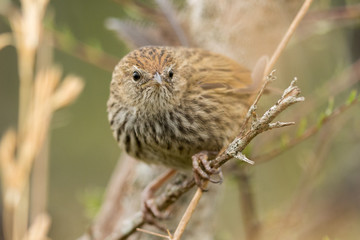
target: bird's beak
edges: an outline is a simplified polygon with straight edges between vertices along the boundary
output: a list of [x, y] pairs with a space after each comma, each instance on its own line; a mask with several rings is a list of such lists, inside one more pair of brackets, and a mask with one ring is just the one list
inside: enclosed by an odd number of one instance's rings
[[162, 84], [162, 80], [161, 76], [157, 71], [154, 76], [154, 79], [157, 83]]

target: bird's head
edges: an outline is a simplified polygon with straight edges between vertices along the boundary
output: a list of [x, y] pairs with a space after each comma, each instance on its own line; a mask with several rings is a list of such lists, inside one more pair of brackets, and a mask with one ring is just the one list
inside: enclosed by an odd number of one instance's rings
[[181, 73], [183, 63], [179, 61], [180, 56], [177, 56], [175, 48], [165, 47], [144, 47], [131, 52], [122, 59], [116, 67], [113, 73], [111, 85], [111, 96], [117, 100], [128, 106], [134, 107], [147, 106], [157, 106], [162, 108], [176, 104], [179, 100], [186, 87], [186, 74]]

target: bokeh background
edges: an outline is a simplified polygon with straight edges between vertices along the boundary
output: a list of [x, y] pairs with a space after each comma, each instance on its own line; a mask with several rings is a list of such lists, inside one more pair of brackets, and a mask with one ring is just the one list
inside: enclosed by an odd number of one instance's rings
[[[76, 74], [85, 80], [85, 89], [74, 104], [56, 113], [53, 119], [51, 129], [48, 198], [48, 207], [52, 222], [50, 233], [52, 239], [74, 239], [84, 233], [100, 206], [105, 189], [120, 153], [110, 131], [107, 119], [106, 107], [112, 68], [131, 48], [122, 41], [115, 32], [106, 28], [105, 23], [108, 18], [127, 19], [141, 24], [145, 28], [152, 23], [139, 9], [139, 5], [154, 9], [158, 7], [151, 1], [103, 0], [50, 0], [44, 29], [54, 37], [54, 62], [61, 66], [65, 74]], [[336, 219], [318, 227], [317, 239], [358, 239], [360, 222], [360, 108], [358, 103], [339, 116], [315, 136], [268, 162], [256, 165], [251, 170], [255, 200], [260, 217], [271, 221], [282, 209], [289, 207], [304, 174], [308, 162], [322, 157], [320, 169], [311, 180], [311, 197], [306, 200], [314, 202], [304, 210], [308, 219], [331, 216]], [[300, 86], [307, 101], [296, 106], [288, 111], [283, 120], [307, 121], [308, 126], [314, 126], [333, 100], [335, 108], [345, 103], [352, 89], [359, 89], [360, 69], [360, 8], [358, 0], [321, 0], [314, 3], [311, 9], [312, 17], [306, 18], [277, 64], [277, 81], [274, 85], [274, 93], [264, 97], [262, 107], [266, 109], [278, 96], [275, 89], [285, 87], [294, 76], [298, 77]], [[16, 51], [14, 47], [6, 47], [0, 51], [0, 135], [10, 127], [16, 128], [19, 86]], [[240, 239], [241, 234], [239, 206], [236, 179], [229, 174], [223, 186], [225, 190], [218, 211], [221, 222], [216, 239]], [[251, 147], [251, 155], [256, 156], [286, 142], [295, 136], [299, 126], [290, 129], [265, 134]], [[286, 14], [281, 13], [283, 26], [289, 24], [299, 4], [295, 1]], [[256, 36], [261, 43], [248, 44], [248, 48], [261, 49], [266, 40], [267, 32]], [[11, 31], [5, 14], [0, 16], [0, 33]], [[184, 1], [174, 1], [177, 7], [182, 8], [186, 5]], [[321, 153], [322, 145], [329, 137], [331, 141]], [[10, 0], [1, 0], [0, 12]], [[260, 14], [256, 17], [266, 22], [267, 17]], [[15, 7], [20, 4], [16, 1], [10, 1]], [[277, 29], [268, 27], [269, 34]], [[241, 56], [241, 61], [246, 62], [246, 56]], [[252, 67], [254, 62], [249, 61], [247, 66]], [[202, 47], [200, 40], [196, 45]], [[357, 60], [357, 67], [352, 67]], [[274, 8], [283, 11], [287, 9]], [[204, 34], [199, 30], [198, 35]]]

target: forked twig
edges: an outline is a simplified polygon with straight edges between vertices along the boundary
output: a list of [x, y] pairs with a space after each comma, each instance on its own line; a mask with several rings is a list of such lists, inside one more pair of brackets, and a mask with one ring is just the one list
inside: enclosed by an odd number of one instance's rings
[[351, 107], [360, 102], [359, 98], [354, 98], [350, 103], [344, 104], [337, 108], [330, 114], [321, 119], [321, 121], [317, 124], [313, 126], [308, 128], [304, 133], [288, 142], [284, 148], [284, 146], [276, 148], [270, 151], [265, 153], [258, 156], [253, 157], [254, 161], [255, 159], [257, 163], [262, 163], [274, 158], [275, 157], [279, 155], [293, 147], [306, 140], [312, 136], [316, 134], [322, 129], [319, 125], [323, 125], [336, 118]]
[[[243, 151], [250, 142], [254, 137], [261, 133], [275, 128], [274, 126], [280, 127], [281, 126], [288, 126], [294, 124], [291, 122], [279, 122], [275, 124], [271, 123], [278, 115], [291, 105], [298, 102], [304, 101], [306, 99], [303, 97], [299, 97], [300, 93], [300, 90], [295, 84], [297, 80], [294, 79], [288, 88], [284, 90], [282, 97], [276, 103], [259, 118], [256, 117], [251, 123], [249, 129], [235, 139], [221, 155], [211, 162], [211, 166], [218, 168], [230, 159], [233, 158], [239, 158], [239, 152]], [[255, 111], [252, 109], [256, 109], [256, 105], [252, 105], [249, 110], [248, 114], [255, 115], [250, 111]]]

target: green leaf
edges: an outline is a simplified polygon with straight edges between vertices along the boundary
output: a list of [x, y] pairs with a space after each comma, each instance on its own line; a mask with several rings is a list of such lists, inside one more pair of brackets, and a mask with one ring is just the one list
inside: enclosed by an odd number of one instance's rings
[[324, 120], [326, 116], [324, 112], [322, 112], [319, 116], [317, 122], [317, 126], [319, 129], [322, 125], [323, 123], [323, 119]]
[[102, 199], [103, 197], [104, 189], [98, 188], [90, 188], [92, 189], [87, 189], [78, 196], [78, 199], [82, 204], [84, 208], [85, 214], [89, 219], [93, 219], [96, 215], [101, 206]]
[[328, 105], [325, 111], [320, 114], [317, 121], [317, 127], [320, 128], [322, 126], [324, 119], [332, 114], [334, 109], [334, 97], [330, 97], [328, 101]]
[[356, 100], [357, 94], [357, 90], [355, 89], [353, 89], [350, 93], [346, 101], [346, 105], [350, 105], [351, 104]]
[[334, 97], [332, 97], [334, 96], [330, 97], [328, 101], [328, 105], [325, 111], [325, 116], [330, 116], [332, 114], [334, 107]]

